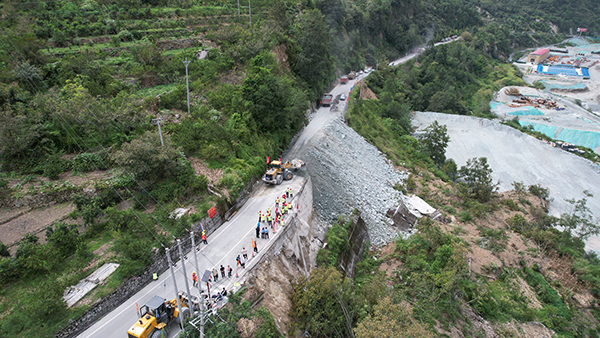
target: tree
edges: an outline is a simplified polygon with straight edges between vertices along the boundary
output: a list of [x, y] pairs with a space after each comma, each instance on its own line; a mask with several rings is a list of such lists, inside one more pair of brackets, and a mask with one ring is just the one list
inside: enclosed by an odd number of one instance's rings
[[7, 246], [2, 242], [0, 240], [0, 257], [10, 257], [10, 253]]
[[564, 228], [564, 232], [570, 235], [574, 235], [579, 239], [584, 242], [591, 236], [600, 234], [600, 226], [587, 205], [587, 197], [593, 197], [593, 194], [586, 190], [582, 193], [586, 196], [579, 200], [571, 199], [567, 199], [566, 201], [571, 204], [571, 209], [570, 213], [563, 213], [560, 218], [558, 224]]
[[443, 166], [446, 161], [446, 157], [445, 154], [448, 143], [450, 139], [447, 132], [447, 125], [440, 125], [436, 120], [432, 124], [425, 128], [425, 132], [419, 136], [419, 140], [424, 153], [432, 159], [435, 165], [439, 168]]
[[461, 167], [459, 170], [459, 176], [463, 179], [466, 186], [466, 192], [468, 196], [477, 199], [479, 202], [484, 203], [489, 201], [498, 188], [499, 183], [494, 183], [491, 175], [492, 171], [487, 162], [487, 157], [481, 157], [479, 158], [472, 158], [467, 161], [466, 165]]
[[78, 240], [78, 231], [76, 226], [62, 223], [58, 223], [53, 226], [51, 225], [47, 227], [46, 236], [48, 242], [52, 244], [56, 249], [61, 257], [65, 257], [74, 252], [77, 246]]
[[143, 185], [172, 177], [177, 173], [178, 168], [181, 157], [179, 151], [171, 141], [171, 137], [167, 134], [163, 135], [164, 146], [161, 146], [160, 138], [157, 132], [148, 131], [138, 138], [128, 143], [123, 144], [121, 150], [116, 152], [114, 158], [115, 162], [124, 168], [129, 174], [133, 174], [135, 178]]
[[29, 63], [29, 61], [25, 61], [24, 63], [19, 63], [15, 66], [13, 70], [13, 74], [19, 82], [27, 87], [32, 89], [34, 92], [38, 83], [41, 79], [41, 70], [37, 67]]
[[334, 65], [333, 58], [331, 54], [331, 46], [329, 28], [323, 15], [319, 10], [314, 9], [304, 12], [295, 28], [297, 45], [299, 51], [292, 61], [294, 71], [311, 87], [311, 99], [317, 99], [327, 88], [334, 75]]
[[314, 269], [308, 278], [301, 278], [294, 286], [290, 315], [293, 319], [292, 324], [292, 329], [300, 329], [307, 330], [311, 336], [324, 337], [353, 337], [352, 327], [356, 316], [354, 309], [355, 299], [352, 282], [333, 267]]
[[380, 338], [421, 337], [423, 338], [434, 337], [434, 334], [426, 330], [425, 326], [414, 319], [410, 306], [406, 303], [396, 304], [388, 297], [383, 297], [374, 308], [374, 313], [369, 315], [359, 322], [354, 331], [356, 338]]

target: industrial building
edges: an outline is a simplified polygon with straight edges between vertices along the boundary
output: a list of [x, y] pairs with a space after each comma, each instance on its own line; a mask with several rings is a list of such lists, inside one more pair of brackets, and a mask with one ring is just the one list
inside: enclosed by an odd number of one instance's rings
[[550, 49], [546, 48], [541, 48], [529, 54], [528, 61], [529, 62], [534, 64], [538, 64], [543, 62], [549, 55]]

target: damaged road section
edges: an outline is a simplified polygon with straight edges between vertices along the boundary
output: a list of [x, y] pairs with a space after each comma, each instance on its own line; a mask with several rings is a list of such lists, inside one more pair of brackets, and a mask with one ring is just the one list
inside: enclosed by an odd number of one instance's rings
[[389, 225], [391, 221], [386, 215], [386, 211], [399, 203], [402, 194], [392, 187], [397, 183], [402, 183], [408, 174], [396, 172], [393, 166], [378, 149], [369, 143], [352, 129], [336, 119], [329, 119], [311, 139], [296, 150], [291, 156], [303, 158], [307, 164], [307, 169], [313, 181], [313, 188], [314, 207], [319, 216], [329, 222], [336, 220], [339, 215], [349, 215], [355, 208], [359, 210], [367, 226], [372, 244], [382, 245], [390, 241], [397, 236], [398, 229]]

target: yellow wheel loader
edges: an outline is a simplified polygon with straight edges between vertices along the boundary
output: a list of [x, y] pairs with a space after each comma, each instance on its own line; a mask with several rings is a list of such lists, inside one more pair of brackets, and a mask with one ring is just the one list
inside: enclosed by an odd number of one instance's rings
[[262, 179], [265, 183], [277, 185], [281, 184], [283, 180], [291, 180], [293, 177], [293, 171], [304, 168], [305, 163], [298, 159], [293, 159], [282, 164], [280, 161], [276, 160], [271, 161], [267, 170], [265, 174]]
[[[182, 304], [182, 309], [180, 314], [178, 308], [176, 299], [168, 300], [158, 296], [153, 297], [143, 306], [139, 310], [140, 318], [130, 328], [127, 332], [129, 338], [165, 338], [167, 337], [170, 324], [174, 322], [181, 326], [183, 321], [189, 318], [191, 314], [188, 298], [186, 293], [178, 293]], [[195, 310], [200, 307], [196, 299], [192, 296], [192, 308]]]

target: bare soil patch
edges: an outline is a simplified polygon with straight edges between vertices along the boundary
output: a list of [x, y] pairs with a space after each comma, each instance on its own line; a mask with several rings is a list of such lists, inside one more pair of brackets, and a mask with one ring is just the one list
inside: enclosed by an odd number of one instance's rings
[[395, 251], [396, 247], [396, 242], [391, 242], [391, 243], [381, 248], [380, 257], [385, 261], [379, 266], [379, 270], [385, 272], [387, 278], [386, 283], [390, 286], [394, 286], [394, 281], [390, 279], [394, 277], [394, 271], [399, 268], [403, 264], [392, 256]]
[[10, 221], [0, 225], [0, 240], [9, 246], [17, 243], [25, 234], [30, 233], [35, 234], [43, 230], [46, 226], [62, 219], [76, 208], [70, 203], [65, 203], [59, 205], [31, 211]]
[[204, 162], [198, 158], [194, 157], [190, 157], [189, 159], [192, 167], [197, 175], [204, 175], [208, 180], [210, 185], [217, 185], [223, 176], [223, 169], [212, 169], [208, 168]]
[[[354, 88], [358, 87], [361, 92], [361, 98], [369, 100], [370, 99], [377, 99], [377, 97], [373, 91], [361, 80], [356, 83], [356, 87]], [[362, 88], [359, 87], [362, 85]]]
[[521, 277], [517, 276], [516, 276], [515, 280], [517, 280], [519, 284], [518, 286], [522, 295], [526, 297], [528, 301], [530, 308], [539, 309], [543, 308], [541, 303], [538, 299], [535, 292], [532, 290], [528, 283], [524, 281]]
[[2, 224], [8, 222], [13, 219], [18, 217], [27, 212], [30, 209], [27, 207], [22, 207], [24, 208], [8, 209], [4, 209], [0, 210], [0, 224]]
[[106, 179], [113, 175], [108, 171], [95, 171], [83, 174], [77, 174], [70, 171], [65, 173], [64, 173], [59, 176], [59, 180], [65, 181], [70, 183], [76, 186], [91, 186], [95, 181], [102, 180]]
[[240, 85], [245, 77], [245, 73], [243, 72], [237, 72], [233, 70], [226, 72], [225, 75], [221, 76], [220, 81], [221, 83], [225, 83], [235, 85]]
[[276, 62], [279, 64], [283, 65], [283, 66], [287, 71], [291, 71], [291, 68], [288, 61], [288, 56], [286, 52], [287, 47], [283, 44], [278, 44], [280, 45], [275, 46], [271, 52], [274, 54]]

